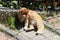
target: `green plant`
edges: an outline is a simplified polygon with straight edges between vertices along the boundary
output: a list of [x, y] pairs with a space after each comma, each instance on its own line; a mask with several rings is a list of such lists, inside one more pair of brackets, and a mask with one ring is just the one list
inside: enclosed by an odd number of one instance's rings
[[9, 19], [10, 28], [16, 29], [15, 28], [15, 24], [14, 26], [15, 18], [12, 16], [10, 16]]
[[43, 14], [37, 13], [43, 18], [41, 19], [45, 20], [46, 16]]
[[2, 33], [4, 31], [1, 27], [0, 30]]

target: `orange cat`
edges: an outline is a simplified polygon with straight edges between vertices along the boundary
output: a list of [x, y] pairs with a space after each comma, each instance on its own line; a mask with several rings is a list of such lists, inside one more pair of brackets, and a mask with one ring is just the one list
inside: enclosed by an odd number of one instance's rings
[[[41, 16], [36, 13], [35, 11], [27, 9], [28, 8], [21, 8], [19, 11], [18, 15], [20, 22], [26, 21], [25, 22], [24, 31], [25, 29], [25, 31], [34, 29], [34, 26], [36, 26], [38, 30], [37, 29], [37, 34], [42, 34], [44, 30], [44, 26]], [[29, 24], [29, 29], [28, 27]]]

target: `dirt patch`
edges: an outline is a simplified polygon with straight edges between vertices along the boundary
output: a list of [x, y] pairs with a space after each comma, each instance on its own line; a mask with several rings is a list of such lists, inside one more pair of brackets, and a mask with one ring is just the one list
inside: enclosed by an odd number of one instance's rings
[[18, 40], [8, 34], [4, 32], [0, 32], [0, 40]]

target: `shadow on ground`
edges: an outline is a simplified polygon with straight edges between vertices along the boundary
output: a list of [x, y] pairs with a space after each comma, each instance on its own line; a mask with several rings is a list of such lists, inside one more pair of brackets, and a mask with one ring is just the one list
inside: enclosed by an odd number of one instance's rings
[[[16, 29], [20, 30], [20, 29], [24, 28], [24, 26], [25, 22], [21, 23], [19, 20], [17, 14], [15, 17], [15, 22], [14, 22]], [[34, 31], [37, 31], [37, 29], [38, 28], [34, 27]], [[26, 32], [32, 31], [33, 30], [30, 30]]]
[[18, 30], [22, 29], [24, 26], [24, 22], [22, 23], [18, 20], [18, 16], [16, 14], [15, 19], [15, 23], [14, 21], [15, 26]]

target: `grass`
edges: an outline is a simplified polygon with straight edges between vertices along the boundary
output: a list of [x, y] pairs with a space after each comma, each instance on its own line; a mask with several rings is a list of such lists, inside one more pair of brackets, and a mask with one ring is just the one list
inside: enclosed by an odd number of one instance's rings
[[45, 20], [46, 16], [43, 14], [37, 13], [43, 18], [41, 19]]

